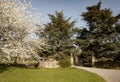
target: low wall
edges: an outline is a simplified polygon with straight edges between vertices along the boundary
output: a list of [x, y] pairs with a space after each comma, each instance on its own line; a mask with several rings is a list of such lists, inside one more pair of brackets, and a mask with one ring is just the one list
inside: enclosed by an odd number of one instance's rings
[[42, 61], [40, 65], [40, 67], [47, 68], [59, 68], [59, 62], [55, 60], [45, 60], [47, 61]]

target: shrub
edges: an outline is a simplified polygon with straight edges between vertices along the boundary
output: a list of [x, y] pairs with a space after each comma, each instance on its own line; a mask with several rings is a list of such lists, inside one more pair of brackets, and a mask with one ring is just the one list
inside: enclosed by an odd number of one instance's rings
[[62, 59], [60, 60], [59, 61], [59, 66], [63, 68], [70, 67], [71, 65], [70, 59]]
[[100, 68], [114, 68], [112, 69], [120, 68], [120, 61], [113, 61], [107, 60], [109, 61], [99, 61], [95, 62], [95, 65], [93, 66]]

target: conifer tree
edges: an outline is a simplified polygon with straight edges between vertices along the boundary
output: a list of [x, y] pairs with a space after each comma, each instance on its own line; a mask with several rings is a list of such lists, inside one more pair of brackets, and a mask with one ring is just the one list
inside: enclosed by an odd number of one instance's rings
[[52, 54], [50, 55], [55, 55], [55, 54], [60, 57], [60, 53], [62, 55], [63, 53], [68, 51], [71, 47], [72, 45], [73, 47], [71, 39], [73, 33], [72, 32], [73, 26], [74, 28], [75, 21], [70, 21], [71, 18], [68, 18], [64, 17], [64, 16], [63, 12], [60, 12], [56, 11], [55, 14], [48, 14], [49, 18], [50, 18], [50, 22], [46, 24], [45, 23], [45, 27], [43, 35], [47, 38], [48, 38], [48, 43], [50, 46], [51, 47], [49, 51], [50, 51], [49, 54], [49, 55]]
[[[92, 6], [86, 7], [87, 11], [82, 13], [81, 16], [82, 16], [84, 21], [86, 21], [88, 26], [88, 30], [86, 32], [85, 29], [80, 29], [82, 30], [78, 32], [80, 35], [79, 34], [77, 38], [78, 40], [79, 38], [78, 43], [82, 45], [79, 45], [85, 47], [82, 49], [83, 53], [83, 55], [87, 54], [88, 56], [90, 55], [94, 56], [93, 55], [97, 58], [99, 58], [106, 57], [104, 58], [114, 60], [115, 55], [120, 52], [117, 48], [118, 48], [116, 44], [119, 40], [119, 33], [116, 29], [116, 27], [118, 24], [119, 19], [119, 15], [115, 16], [113, 15], [111, 10], [106, 8], [104, 9], [101, 8], [101, 3], [102, 5], [101, 1], [97, 4]], [[85, 35], [82, 34], [85, 33]], [[83, 38], [84, 36], [84, 40]], [[119, 29], [119, 26], [118, 27]], [[84, 45], [85, 44], [87, 45]]]

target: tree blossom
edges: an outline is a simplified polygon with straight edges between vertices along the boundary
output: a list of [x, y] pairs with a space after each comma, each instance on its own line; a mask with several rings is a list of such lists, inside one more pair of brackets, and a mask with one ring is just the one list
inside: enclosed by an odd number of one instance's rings
[[[0, 0], [0, 50], [6, 54], [2, 55], [3, 56], [7, 57], [7, 59], [10, 59], [14, 57], [21, 58], [31, 58], [31, 57], [40, 59], [37, 52], [36, 53], [36, 48], [40, 49], [44, 49], [43, 46], [45, 47], [45, 46], [47, 47], [45, 39], [44, 40], [41, 36], [40, 39], [35, 37], [35, 38], [30, 39], [33, 36], [27, 37], [31, 34], [35, 34], [35, 33], [40, 25], [41, 25], [41, 21], [40, 16], [31, 12], [32, 9], [31, 0]], [[39, 27], [39, 30], [42, 30], [42, 27]], [[29, 41], [28, 39], [29, 38]]]

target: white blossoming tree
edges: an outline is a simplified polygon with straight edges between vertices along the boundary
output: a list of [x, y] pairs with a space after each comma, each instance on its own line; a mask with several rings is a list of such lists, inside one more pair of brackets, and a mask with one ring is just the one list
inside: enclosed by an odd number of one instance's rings
[[[30, 34], [34, 34], [37, 28], [37, 26], [40, 26], [41, 20], [40, 22], [40, 18], [37, 14], [33, 14], [31, 11], [31, 1], [29, 0], [0, 0], [0, 51], [4, 54], [0, 54], [0, 58], [2, 59], [6, 58], [8, 60], [13, 60], [14, 63], [18, 62], [17, 61], [17, 59], [23, 59], [30, 58], [35, 59], [39, 64], [40, 62], [40, 56], [39, 58], [37, 51], [36, 53], [36, 48], [40, 49], [44, 49], [41, 47], [46, 46], [48, 46], [45, 43], [45, 39], [41, 38], [41, 39], [34, 37], [36, 38], [31, 38]], [[42, 30], [42, 28], [39, 27], [39, 30]]]

